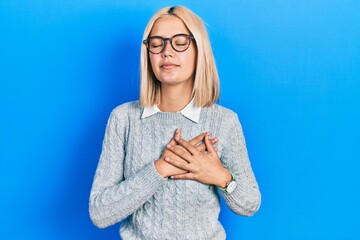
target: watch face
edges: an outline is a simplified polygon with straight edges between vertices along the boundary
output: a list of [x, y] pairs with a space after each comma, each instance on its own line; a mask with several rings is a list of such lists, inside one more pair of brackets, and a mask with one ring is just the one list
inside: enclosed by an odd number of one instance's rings
[[232, 193], [235, 189], [237, 185], [236, 181], [231, 181], [233, 182], [230, 182], [226, 189], [227, 194], [228, 193]]

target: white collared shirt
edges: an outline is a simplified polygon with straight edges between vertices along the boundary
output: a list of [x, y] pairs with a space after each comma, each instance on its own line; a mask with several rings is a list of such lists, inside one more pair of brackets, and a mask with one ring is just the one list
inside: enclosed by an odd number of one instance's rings
[[[194, 99], [192, 99], [180, 112], [182, 115], [191, 120], [194, 122], [198, 123], [199, 121], [201, 111], [201, 107], [197, 107], [195, 104]], [[162, 111], [156, 106], [158, 105], [153, 105], [153, 106], [145, 108], [142, 114], [141, 118], [146, 118], [151, 116]]]

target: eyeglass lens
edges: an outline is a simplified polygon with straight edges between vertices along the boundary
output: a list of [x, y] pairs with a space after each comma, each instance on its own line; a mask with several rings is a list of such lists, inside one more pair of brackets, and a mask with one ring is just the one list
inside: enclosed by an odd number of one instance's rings
[[166, 38], [166, 39], [159, 37], [153, 37], [149, 39], [148, 45], [149, 51], [156, 54], [162, 52], [164, 49], [166, 44], [164, 43], [168, 40], [175, 51], [181, 52], [186, 51], [190, 44], [190, 41], [189, 36], [185, 35], [178, 35], [171, 38]]

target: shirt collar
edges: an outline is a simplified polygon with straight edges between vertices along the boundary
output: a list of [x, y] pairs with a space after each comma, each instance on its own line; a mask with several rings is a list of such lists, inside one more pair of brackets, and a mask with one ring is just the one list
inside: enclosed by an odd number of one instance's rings
[[[194, 122], [198, 123], [199, 121], [201, 111], [201, 107], [197, 107], [195, 104], [194, 99], [192, 99], [180, 112], [182, 115], [191, 120]], [[162, 111], [156, 106], [158, 105], [152, 105], [154, 106], [144, 108], [141, 118], [146, 118], [151, 116]]]

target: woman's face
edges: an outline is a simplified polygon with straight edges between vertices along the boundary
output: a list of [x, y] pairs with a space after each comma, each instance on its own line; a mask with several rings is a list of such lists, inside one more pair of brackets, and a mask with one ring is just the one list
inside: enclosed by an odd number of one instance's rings
[[[149, 57], [153, 71], [157, 79], [164, 85], [177, 85], [187, 83], [188, 85], [193, 82], [197, 52], [194, 40], [191, 40], [189, 48], [183, 52], [178, 52], [173, 49], [169, 41], [166, 41], [165, 49], [161, 53], [155, 54], [149, 52]], [[170, 38], [178, 34], [184, 34], [191, 35], [191, 34], [183, 22], [178, 18], [174, 16], [167, 16], [157, 19], [155, 22], [149, 36], [159, 36], [163, 38]]]

